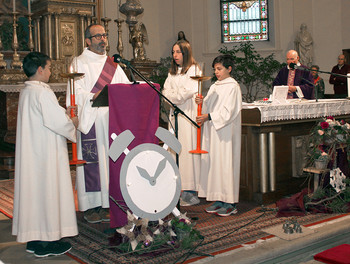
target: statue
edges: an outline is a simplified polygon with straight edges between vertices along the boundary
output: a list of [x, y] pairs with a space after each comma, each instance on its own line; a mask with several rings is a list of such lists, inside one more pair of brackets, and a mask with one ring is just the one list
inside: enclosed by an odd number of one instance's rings
[[185, 35], [186, 34], [182, 31], [179, 31], [178, 34], [178, 40], [183, 40], [189, 42], [186, 38]]
[[133, 53], [134, 61], [143, 61], [147, 60], [145, 51], [144, 47], [144, 43], [148, 44], [148, 37], [145, 25], [143, 23], [139, 23], [139, 26], [136, 25], [130, 28], [130, 36], [129, 41], [131, 44], [133, 48]]
[[300, 62], [305, 65], [309, 67], [312, 65], [313, 47], [313, 40], [311, 34], [307, 31], [307, 27], [306, 24], [302, 23], [300, 27], [300, 31], [297, 35], [295, 39], [295, 49], [298, 53], [300, 58]]

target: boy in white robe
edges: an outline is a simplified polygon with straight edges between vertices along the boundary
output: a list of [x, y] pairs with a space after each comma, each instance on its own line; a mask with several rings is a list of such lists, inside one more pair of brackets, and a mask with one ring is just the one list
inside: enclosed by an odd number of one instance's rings
[[54, 93], [47, 83], [51, 74], [51, 60], [47, 55], [37, 52], [31, 52], [24, 58], [23, 65], [24, 72], [30, 79], [25, 82], [25, 86], [20, 92], [18, 108], [16, 143], [14, 205], [13, 215], [12, 234], [17, 236], [17, 242], [27, 242], [26, 251], [40, 257], [63, 254], [71, 249], [70, 243], [59, 240], [63, 237], [74, 236], [78, 234], [75, 209], [66, 138], [74, 142], [76, 141], [76, 128], [78, 124], [78, 118], [69, 116], [71, 109], [76, 112], [75, 107], [70, 107], [66, 110], [60, 106]]
[[236, 205], [239, 199], [240, 162], [241, 144], [241, 113], [242, 97], [239, 84], [231, 77], [233, 69], [233, 58], [228, 55], [221, 55], [214, 59], [212, 66], [213, 66], [217, 80], [210, 88], [207, 95], [203, 100], [201, 96], [196, 96], [196, 104], [203, 103], [203, 115], [197, 117], [196, 121], [203, 126], [202, 148], [208, 151], [208, 155], [202, 155], [201, 164], [201, 173], [199, 183], [199, 189], [198, 193], [199, 197], [205, 197], [209, 201], [216, 201], [213, 205], [205, 209], [207, 213], [214, 213], [220, 216], [227, 216], [237, 213]]

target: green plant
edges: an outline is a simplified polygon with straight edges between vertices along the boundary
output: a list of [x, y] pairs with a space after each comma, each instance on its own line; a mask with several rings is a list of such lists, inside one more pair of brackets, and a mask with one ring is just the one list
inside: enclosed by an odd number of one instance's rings
[[234, 46], [231, 50], [226, 47], [219, 49], [219, 52], [223, 54], [230, 54], [234, 59], [234, 66], [233, 75], [237, 82], [245, 87], [245, 92], [242, 88], [242, 93], [243, 101], [248, 102], [253, 102], [259, 98], [268, 97], [272, 90], [272, 83], [276, 74], [286, 63], [281, 63], [274, 59], [274, 54], [271, 54], [266, 57], [262, 57], [255, 49], [251, 42], [243, 42], [238, 46]]
[[306, 211], [316, 212], [315, 213], [319, 212], [324, 213], [345, 213], [350, 211], [349, 202], [350, 204], [350, 179], [345, 179], [344, 184], [345, 188], [339, 191], [329, 186], [325, 188], [319, 188], [311, 195], [304, 195], [303, 199]]
[[[160, 92], [161, 90], [162, 92], [165, 81], [168, 76], [168, 74], [171, 64], [172, 58], [171, 56], [163, 58], [160, 58], [160, 61], [159, 66], [154, 69], [150, 78], [151, 81], [160, 85]], [[166, 102], [160, 98], [160, 123], [163, 127], [167, 127], [166, 123], [168, 122], [167, 117], [168, 119], [169, 111], [169, 107], [168, 107]]]
[[159, 66], [154, 69], [150, 78], [151, 81], [160, 85], [160, 89], [162, 90], [166, 79], [168, 75], [169, 70], [171, 65], [172, 57], [168, 56], [170, 57], [160, 58], [160, 61]]

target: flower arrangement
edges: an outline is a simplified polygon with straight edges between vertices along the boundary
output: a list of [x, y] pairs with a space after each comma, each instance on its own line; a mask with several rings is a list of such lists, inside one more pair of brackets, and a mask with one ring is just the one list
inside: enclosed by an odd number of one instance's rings
[[200, 243], [204, 238], [198, 230], [194, 229], [195, 223], [192, 223], [185, 213], [173, 218], [164, 221], [162, 220], [150, 222], [146, 219], [136, 219], [134, 215], [129, 211], [127, 211], [128, 220], [128, 224], [123, 227], [116, 230], [113, 238], [110, 238], [110, 244], [113, 245], [118, 252], [142, 254], [149, 253], [158, 253], [176, 249], [180, 250], [193, 248], [195, 244]]
[[[335, 160], [337, 154], [337, 150], [347, 150], [350, 144], [350, 125], [343, 120], [338, 121], [334, 119], [334, 117], [330, 116], [317, 123], [315, 127], [311, 131], [309, 138], [309, 150], [308, 155], [309, 165], [313, 165], [317, 161], [321, 161], [326, 162]], [[332, 164], [334, 168], [337, 164]], [[349, 156], [349, 150], [348, 153]]]

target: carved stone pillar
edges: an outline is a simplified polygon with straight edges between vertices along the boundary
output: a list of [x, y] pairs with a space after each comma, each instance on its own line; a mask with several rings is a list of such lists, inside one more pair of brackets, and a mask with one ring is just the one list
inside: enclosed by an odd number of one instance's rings
[[48, 15], [47, 13], [47, 33], [46, 38], [48, 46], [47, 52], [49, 57], [52, 58], [53, 58], [52, 43], [52, 16], [50, 12]]
[[[52, 59], [65, 61], [66, 57], [77, 56], [83, 51], [84, 45], [84, 32], [87, 24], [91, 23], [91, 18], [96, 14], [92, 14], [93, 7], [95, 7], [96, 3], [91, 1], [84, 0], [66, 1], [38, 0], [33, 2], [32, 6], [32, 10], [34, 14], [33, 18], [36, 20], [37, 38], [38, 45], [45, 47], [44, 52], [48, 54]], [[40, 36], [40, 27], [44, 27], [45, 36]]]
[[[72, 57], [77, 56], [81, 54], [85, 45], [84, 32], [88, 23], [91, 23], [91, 18], [96, 14], [92, 14], [93, 7], [95, 7], [96, 3], [88, 0], [62, 1], [42, 0], [33, 1], [32, 8], [33, 14], [33, 19], [35, 19], [36, 39], [36, 49], [40, 51], [41, 50], [52, 58], [52, 74], [49, 82], [66, 82], [66, 80], [61, 78], [59, 74], [67, 71], [67, 64], [71, 61]], [[44, 32], [40, 37], [40, 31]]]
[[41, 51], [41, 44], [40, 37], [41, 39], [40, 28], [40, 22], [41, 16], [40, 16], [35, 19], [35, 50], [39, 52]]
[[56, 54], [55, 59], [58, 60], [60, 59], [60, 51], [59, 44], [60, 46], [59, 35], [59, 14], [55, 13], [54, 15], [55, 25], [55, 48]]
[[81, 38], [81, 47], [84, 48], [85, 44], [85, 35], [84, 37], [86, 25], [85, 20], [86, 22], [86, 17], [82, 16], [80, 16], [80, 25], [81, 33], [80, 33], [82, 37]]

